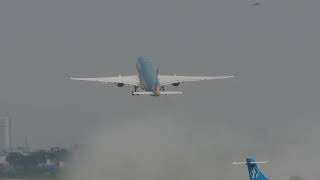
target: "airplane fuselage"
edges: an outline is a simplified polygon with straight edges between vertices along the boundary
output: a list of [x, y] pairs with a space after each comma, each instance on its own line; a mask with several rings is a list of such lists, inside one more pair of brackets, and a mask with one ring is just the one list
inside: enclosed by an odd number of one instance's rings
[[136, 66], [138, 72], [140, 83], [140, 87], [144, 90], [149, 92], [153, 92], [155, 96], [157, 96], [159, 95], [160, 87], [158, 76], [158, 72], [153, 66], [149, 58], [143, 57], [139, 57], [137, 61]]

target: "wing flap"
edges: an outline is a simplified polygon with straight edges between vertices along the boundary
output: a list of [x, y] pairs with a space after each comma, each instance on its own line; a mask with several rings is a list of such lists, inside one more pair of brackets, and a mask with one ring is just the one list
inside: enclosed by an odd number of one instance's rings
[[199, 81], [208, 80], [223, 79], [232, 78], [235, 76], [211, 76], [213, 77], [207, 76], [179, 76], [173, 75], [175, 76], [165, 75], [160, 75], [158, 76], [160, 83], [161, 86], [175, 83], [182, 82], [188, 82]]
[[74, 78], [70, 77], [69, 79], [73, 80], [86, 81], [97, 82], [101, 82], [106, 84], [111, 83], [122, 83], [130, 85], [139, 86], [139, 79], [137, 75], [133, 75], [131, 76], [127, 76], [109, 77], [105, 77], [87, 78]]

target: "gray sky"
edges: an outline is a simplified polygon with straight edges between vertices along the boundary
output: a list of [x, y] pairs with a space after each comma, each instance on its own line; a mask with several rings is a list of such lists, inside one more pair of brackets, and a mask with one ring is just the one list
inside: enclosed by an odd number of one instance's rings
[[[13, 136], [14, 144], [23, 144], [24, 137], [28, 135], [31, 145], [84, 143], [97, 127], [110, 127], [131, 119], [148, 119], [152, 113], [156, 118], [165, 115], [190, 131], [193, 142], [199, 146], [209, 144], [219, 144], [217, 156], [228, 160], [241, 159], [240, 153], [257, 155], [258, 158], [278, 159], [287, 158], [288, 147], [297, 147], [297, 154], [304, 155], [300, 146], [306, 148], [315, 146], [317, 142], [312, 130], [319, 128], [319, 94], [320, 60], [319, 12], [320, 0], [263, 0], [260, 7], [250, 8], [247, 0], [219, 0], [215, 1], [167, 0], [158, 1], [142, 0], [95, 0], [91, 1], [83, 0], [52, 1], [46, 0], [5, 0], [0, 2], [0, 111], [9, 112], [13, 119]], [[141, 55], [150, 56], [161, 74], [202, 75], [237, 75], [235, 79], [187, 84], [176, 89], [184, 91], [183, 96], [170, 96], [157, 98], [147, 97], [132, 97], [128, 94], [132, 89], [124, 88], [120, 89], [111, 85], [107, 87], [98, 84], [69, 81], [63, 77], [67, 72], [73, 76], [89, 77], [134, 74], [136, 58]], [[274, 163], [266, 168], [267, 174], [282, 174], [274, 167], [285, 166]], [[245, 175], [245, 169], [232, 168], [236, 175]], [[310, 155], [315, 156], [317, 151], [311, 151]]]

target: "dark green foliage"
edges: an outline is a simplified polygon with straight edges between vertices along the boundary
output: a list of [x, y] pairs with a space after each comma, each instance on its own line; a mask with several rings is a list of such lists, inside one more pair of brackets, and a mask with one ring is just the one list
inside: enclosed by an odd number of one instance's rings
[[[23, 154], [19, 152], [11, 152], [6, 156], [6, 160], [14, 170], [12, 175], [12, 173], [11, 172], [10, 176], [20, 176], [51, 175], [56, 176], [59, 171], [59, 163], [67, 161], [71, 153], [68, 150], [60, 148], [52, 148], [48, 150], [40, 150], [32, 152], [27, 154]], [[2, 172], [0, 172], [0, 176], [5, 174]], [[46, 163], [49, 162], [51, 163]]]
[[18, 152], [13, 152], [9, 153], [6, 157], [6, 161], [15, 168], [17, 169], [22, 168], [25, 166], [25, 156], [22, 154]]
[[57, 162], [62, 161], [67, 161], [68, 158], [70, 154], [70, 152], [65, 149], [59, 148], [51, 148], [48, 153], [49, 158], [52, 160]]

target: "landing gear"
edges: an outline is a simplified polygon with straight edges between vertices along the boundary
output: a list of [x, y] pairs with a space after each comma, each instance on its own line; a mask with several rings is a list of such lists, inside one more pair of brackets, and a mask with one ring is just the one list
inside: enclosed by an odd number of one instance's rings
[[132, 96], [136, 95], [133, 93], [136, 92], [137, 92], [138, 86], [134, 86], [134, 91], [132, 91]]
[[[161, 86], [160, 89], [160, 91], [165, 91], [165, 86]], [[167, 95], [166, 93], [165, 96]]]

